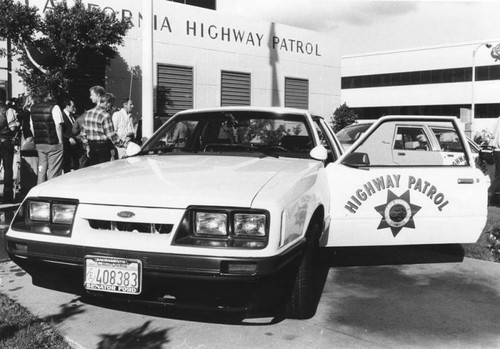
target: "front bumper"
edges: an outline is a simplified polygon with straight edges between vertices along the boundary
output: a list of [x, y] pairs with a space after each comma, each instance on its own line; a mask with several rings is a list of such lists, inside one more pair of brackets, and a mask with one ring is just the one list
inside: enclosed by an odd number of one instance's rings
[[[296, 271], [305, 247], [304, 241], [281, 254], [264, 258], [233, 258], [192, 255], [182, 255], [132, 251], [47, 243], [13, 238], [5, 236], [5, 245], [10, 258], [32, 276], [33, 284], [38, 286], [81, 295], [90, 295], [138, 301], [155, 302], [170, 305], [200, 309], [222, 309], [247, 312], [276, 304], [276, 298], [283, 298], [289, 287], [290, 273]], [[83, 287], [84, 273], [84, 260], [87, 255], [135, 259], [140, 260], [142, 264], [142, 292], [138, 296], [89, 291]]]

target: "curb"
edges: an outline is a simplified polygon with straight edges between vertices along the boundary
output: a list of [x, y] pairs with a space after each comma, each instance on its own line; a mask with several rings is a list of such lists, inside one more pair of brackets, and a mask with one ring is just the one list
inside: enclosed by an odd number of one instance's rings
[[[75, 341], [73, 340], [69, 337], [65, 335], [62, 335], [63, 338], [72, 349], [89, 349], [79, 344]], [[60, 335], [60, 330], [59, 332], [56, 328], [56, 332], [57, 330]]]

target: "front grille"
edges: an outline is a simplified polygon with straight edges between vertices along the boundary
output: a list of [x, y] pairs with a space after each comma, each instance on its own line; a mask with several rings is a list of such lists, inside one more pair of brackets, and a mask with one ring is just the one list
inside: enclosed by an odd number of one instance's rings
[[132, 232], [154, 234], [170, 234], [173, 228], [173, 224], [158, 224], [150, 223], [128, 222], [119, 222], [103, 220], [99, 220], [91, 219], [89, 222], [91, 228], [98, 230], [108, 230], [117, 231]]

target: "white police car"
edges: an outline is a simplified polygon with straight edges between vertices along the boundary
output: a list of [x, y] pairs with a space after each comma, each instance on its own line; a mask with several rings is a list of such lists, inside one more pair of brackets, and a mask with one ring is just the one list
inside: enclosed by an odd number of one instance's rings
[[462, 162], [450, 162], [445, 155], [422, 151], [392, 150], [398, 131], [416, 118], [386, 117], [378, 120], [343, 156], [340, 145], [326, 121], [303, 110], [266, 108], [236, 107], [184, 111], [172, 118], [155, 133], [135, 156], [79, 170], [49, 181], [32, 189], [22, 204], [5, 236], [6, 248], [12, 260], [31, 274], [34, 284], [68, 292], [200, 308], [235, 310], [245, 312], [278, 305], [277, 310], [292, 318], [310, 318], [317, 307], [315, 273], [320, 262], [318, 250], [325, 246], [362, 246], [467, 243], [475, 243], [486, 221], [488, 180], [473, 164], [468, 143], [454, 118], [438, 117], [418, 120], [428, 126], [437, 125], [456, 130]]

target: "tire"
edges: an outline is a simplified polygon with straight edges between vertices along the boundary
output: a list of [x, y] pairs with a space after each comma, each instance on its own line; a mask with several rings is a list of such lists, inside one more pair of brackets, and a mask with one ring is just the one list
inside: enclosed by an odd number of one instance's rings
[[306, 236], [306, 247], [296, 274], [291, 294], [285, 307], [285, 317], [295, 319], [307, 319], [315, 315], [318, 300], [317, 295], [318, 285], [316, 272], [319, 268], [319, 245], [318, 241], [320, 233], [320, 224], [318, 220], [314, 220], [309, 227]]

